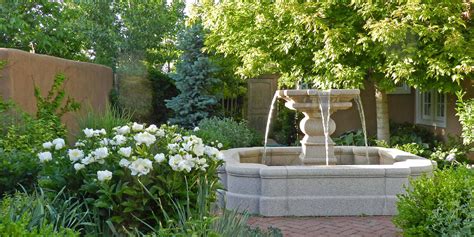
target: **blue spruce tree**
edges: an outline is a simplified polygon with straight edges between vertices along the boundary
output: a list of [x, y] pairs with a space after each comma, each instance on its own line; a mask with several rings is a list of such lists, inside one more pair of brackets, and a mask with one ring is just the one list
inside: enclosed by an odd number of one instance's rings
[[219, 81], [219, 80], [213, 77], [217, 69], [211, 62], [207, 54], [202, 51], [204, 44], [204, 38], [203, 29], [200, 24], [194, 24], [188, 28], [179, 35], [177, 48], [183, 52], [176, 67], [176, 73], [170, 76], [174, 81], [179, 92], [178, 96], [174, 97], [166, 102], [166, 106], [174, 111], [174, 117], [170, 118], [169, 122], [180, 125], [184, 127], [191, 127], [195, 126], [203, 119], [209, 117], [214, 107], [217, 103], [217, 98], [210, 93]]

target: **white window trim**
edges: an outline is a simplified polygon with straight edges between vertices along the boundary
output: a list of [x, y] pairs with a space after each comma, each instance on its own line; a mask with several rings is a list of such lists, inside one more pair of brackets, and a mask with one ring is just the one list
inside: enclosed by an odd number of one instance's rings
[[411, 94], [411, 89], [409, 85], [405, 83], [401, 83], [391, 91], [386, 94]]
[[438, 107], [437, 104], [437, 99], [438, 93], [434, 90], [431, 97], [431, 107], [432, 109], [431, 114], [431, 118], [427, 119], [423, 118], [422, 103], [423, 103], [422, 92], [417, 90], [416, 91], [416, 101], [415, 99], [416, 107], [415, 105], [416, 109], [415, 115], [417, 124], [421, 124], [436, 127], [446, 128], [446, 120], [447, 116], [446, 112], [447, 108], [447, 96], [445, 93], [444, 100], [444, 117], [437, 117], [436, 115], [436, 111]]

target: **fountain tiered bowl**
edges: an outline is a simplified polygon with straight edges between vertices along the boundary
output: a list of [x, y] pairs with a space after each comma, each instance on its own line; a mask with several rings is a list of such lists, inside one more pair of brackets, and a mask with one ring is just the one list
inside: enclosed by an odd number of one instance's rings
[[[352, 105], [352, 100], [358, 97], [360, 90], [332, 90], [328, 91], [306, 90], [282, 90], [277, 92], [279, 97], [285, 100], [288, 108], [303, 112], [305, 116], [299, 127], [305, 135], [301, 143], [302, 147], [272, 147], [267, 149], [264, 156], [264, 147], [237, 148], [224, 151], [225, 164], [219, 169], [219, 175], [224, 186], [221, 197], [227, 208], [265, 216], [340, 216], [363, 215], [396, 215], [396, 195], [404, 192], [404, 185], [409, 185], [409, 179], [432, 173], [433, 165], [430, 160], [396, 149], [376, 147], [336, 146], [330, 139], [325, 140], [321, 111], [327, 109], [331, 114], [339, 110], [349, 109]], [[330, 118], [329, 125], [329, 135], [335, 131], [335, 122]]]

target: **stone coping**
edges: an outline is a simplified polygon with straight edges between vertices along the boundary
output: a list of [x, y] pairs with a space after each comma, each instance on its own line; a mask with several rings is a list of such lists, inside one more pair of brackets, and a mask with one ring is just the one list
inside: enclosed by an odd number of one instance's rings
[[[299, 165], [271, 166], [255, 163], [240, 163], [240, 156], [261, 156], [263, 153], [263, 147], [253, 147], [251, 148], [237, 148], [223, 151], [224, 155], [225, 165], [218, 170], [221, 172], [226, 172], [233, 175], [266, 178], [293, 178], [327, 176], [348, 177], [395, 177], [418, 176], [426, 172], [431, 172], [433, 164], [430, 160], [399, 150], [391, 148], [373, 147], [369, 147], [369, 155], [377, 155], [382, 159], [387, 160], [391, 160], [393, 164], [347, 165], [332, 165], [328, 166], [322, 165]], [[355, 154], [356, 155], [365, 156], [365, 147], [349, 146], [335, 146], [335, 156]], [[290, 155], [297, 156], [300, 152], [302, 147], [272, 147], [267, 149], [267, 154]]]

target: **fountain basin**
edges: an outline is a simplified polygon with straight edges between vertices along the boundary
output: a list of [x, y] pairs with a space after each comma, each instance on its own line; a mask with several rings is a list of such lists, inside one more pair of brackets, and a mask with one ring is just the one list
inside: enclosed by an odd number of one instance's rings
[[404, 192], [403, 186], [408, 184], [410, 178], [416, 178], [424, 173], [431, 174], [434, 166], [430, 160], [395, 149], [374, 147], [369, 147], [369, 158], [366, 157], [365, 147], [335, 146], [334, 151], [337, 165], [327, 166], [304, 165], [300, 155], [302, 147], [273, 147], [267, 149], [267, 165], [262, 164], [263, 147], [229, 149], [224, 152], [225, 165], [219, 169], [219, 175], [225, 188], [223, 192], [227, 209], [234, 209], [264, 216], [341, 216], [364, 215], [396, 215], [396, 195]]

